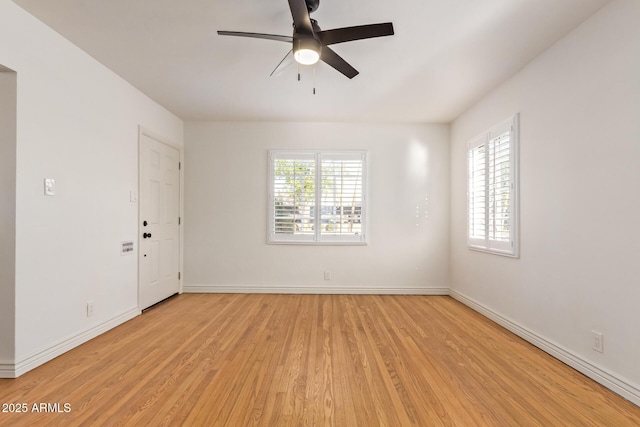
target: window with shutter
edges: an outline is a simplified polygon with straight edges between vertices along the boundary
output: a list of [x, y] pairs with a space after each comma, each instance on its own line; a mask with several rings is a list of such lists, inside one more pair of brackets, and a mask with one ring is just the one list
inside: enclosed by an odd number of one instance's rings
[[517, 115], [493, 127], [494, 128], [469, 142], [468, 153], [468, 243], [470, 248], [516, 257], [518, 256], [518, 196], [517, 173]]
[[366, 152], [282, 151], [273, 149], [269, 154], [269, 224], [268, 243], [332, 244], [366, 244]]

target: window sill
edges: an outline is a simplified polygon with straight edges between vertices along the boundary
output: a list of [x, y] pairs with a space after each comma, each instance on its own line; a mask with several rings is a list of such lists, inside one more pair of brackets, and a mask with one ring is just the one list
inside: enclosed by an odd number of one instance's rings
[[267, 244], [272, 245], [288, 245], [301, 246], [299, 245], [308, 246], [367, 246], [369, 242], [342, 242], [338, 241], [328, 242], [319, 242], [297, 241], [267, 241]]
[[489, 254], [497, 255], [506, 257], [510, 258], [519, 259], [520, 257], [518, 253], [513, 253], [504, 251], [488, 249], [481, 247], [471, 246], [467, 246], [469, 250], [475, 251], [478, 252], [483, 252]]

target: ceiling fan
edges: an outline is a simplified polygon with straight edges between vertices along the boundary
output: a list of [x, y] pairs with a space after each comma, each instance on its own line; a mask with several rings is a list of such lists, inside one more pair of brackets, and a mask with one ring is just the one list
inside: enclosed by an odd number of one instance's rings
[[360, 73], [328, 46], [330, 45], [357, 40], [394, 35], [393, 23], [383, 23], [340, 28], [329, 30], [321, 30], [316, 20], [310, 18], [310, 14], [318, 8], [320, 0], [288, 0], [293, 20], [293, 35], [289, 36], [255, 33], [228, 31], [217, 31], [219, 35], [257, 38], [292, 43], [292, 49], [278, 65], [271, 74], [272, 76], [292, 52], [295, 60], [300, 64], [311, 65], [321, 60], [343, 74], [350, 79]]

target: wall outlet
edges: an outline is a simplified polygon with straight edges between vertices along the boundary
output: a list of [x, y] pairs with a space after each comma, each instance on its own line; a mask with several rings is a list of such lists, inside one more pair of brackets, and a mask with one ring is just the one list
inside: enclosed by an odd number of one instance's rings
[[324, 280], [331, 280], [331, 272], [329, 271], [325, 271], [324, 274]]
[[88, 301], [86, 305], [86, 313], [87, 317], [92, 317], [94, 314], [94, 309], [95, 301]]
[[45, 178], [44, 183], [44, 194], [47, 196], [55, 196], [55, 179], [49, 178]]
[[604, 338], [603, 334], [594, 330], [592, 330], [592, 341], [593, 343], [592, 348], [593, 350], [598, 352], [603, 353], [604, 349], [604, 341], [603, 343]]

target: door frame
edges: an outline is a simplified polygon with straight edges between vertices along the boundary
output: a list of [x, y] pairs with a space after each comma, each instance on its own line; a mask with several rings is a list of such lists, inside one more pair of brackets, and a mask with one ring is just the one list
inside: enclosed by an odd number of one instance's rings
[[141, 194], [141, 163], [142, 157], [141, 153], [142, 149], [141, 144], [142, 137], [146, 136], [155, 140], [178, 151], [180, 164], [179, 173], [179, 215], [180, 219], [179, 230], [179, 246], [178, 262], [179, 274], [178, 278], [179, 286], [179, 294], [183, 294], [183, 255], [184, 251], [183, 246], [184, 238], [183, 234], [184, 216], [184, 147], [168, 140], [149, 130], [141, 125], [138, 125], [138, 194], [137, 237], [138, 256], [137, 259], [137, 303], [139, 311], [140, 309], [140, 293], [141, 289], [140, 270], [142, 252], [140, 251], [141, 235], [141, 224], [143, 220], [141, 214], [139, 195]]

